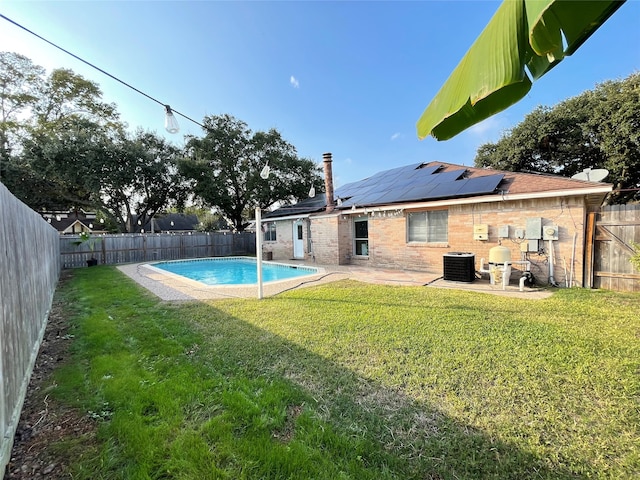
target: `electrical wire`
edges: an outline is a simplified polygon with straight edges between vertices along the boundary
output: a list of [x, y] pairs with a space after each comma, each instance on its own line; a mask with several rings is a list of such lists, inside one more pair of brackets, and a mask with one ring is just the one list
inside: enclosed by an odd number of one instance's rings
[[[0, 18], [5, 20], [45, 42], [67, 54], [89, 66], [140, 94], [166, 108], [170, 106], [126, 82], [78, 56], [27, 28], [13, 20], [0, 13]], [[170, 107], [171, 111], [175, 114], [179, 115], [184, 118], [205, 129], [207, 129], [203, 124], [184, 114]]]

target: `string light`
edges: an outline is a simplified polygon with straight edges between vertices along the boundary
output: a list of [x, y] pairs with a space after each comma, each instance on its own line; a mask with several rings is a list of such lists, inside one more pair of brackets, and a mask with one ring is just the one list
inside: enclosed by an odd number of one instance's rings
[[177, 121], [170, 106], [165, 104], [165, 128], [168, 133], [173, 134], [178, 133], [180, 129]]

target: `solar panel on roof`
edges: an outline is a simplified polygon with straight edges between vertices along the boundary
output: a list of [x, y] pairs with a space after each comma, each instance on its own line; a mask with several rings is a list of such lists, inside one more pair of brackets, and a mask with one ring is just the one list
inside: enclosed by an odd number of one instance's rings
[[433, 166], [431, 167], [424, 167], [408, 172], [409, 176], [413, 178], [418, 177], [422, 178], [437, 175], [436, 171], [440, 168], [437, 166]]
[[460, 178], [465, 174], [466, 170], [461, 169], [459, 170], [454, 170], [438, 173], [432, 174], [440, 184], [445, 182], [458, 180]]
[[383, 194], [382, 195], [375, 199], [375, 203], [378, 204], [386, 204], [395, 203], [397, 202], [397, 198], [399, 195], [399, 191], [393, 190], [388, 190], [390, 191], [383, 192]]
[[458, 190], [457, 195], [459, 196], [492, 193], [497, 187], [504, 177], [503, 173], [494, 175], [483, 176], [466, 179], [465, 184]]
[[423, 172], [426, 174], [432, 174], [438, 170], [441, 166], [439, 165], [433, 165], [431, 166], [424, 166], [415, 168], [414, 170], [419, 172]]
[[[438, 172], [440, 165], [422, 166], [421, 162], [380, 172], [366, 179], [348, 184], [336, 189], [334, 197], [342, 199], [341, 208], [361, 207], [365, 206], [437, 199], [490, 193], [494, 192], [504, 175], [500, 174], [462, 179], [466, 169]], [[324, 207], [324, 194], [313, 199], [307, 199], [295, 205], [284, 207], [270, 214], [285, 215], [293, 215], [301, 213], [311, 213]]]
[[378, 199], [383, 196], [385, 192], [376, 191], [372, 191], [364, 195], [352, 198], [356, 205], [361, 206], [376, 204], [378, 203]]
[[391, 185], [392, 189], [400, 189], [405, 188], [410, 185], [414, 182], [414, 178], [403, 178], [405, 177], [398, 179]]
[[429, 198], [431, 190], [437, 185], [433, 183], [428, 183], [428, 184], [416, 186], [405, 190], [396, 196], [395, 200], [390, 200], [391, 203], [395, 203], [421, 200]]
[[452, 197], [456, 196], [458, 191], [464, 183], [463, 181], [447, 181], [449, 182], [440, 183], [434, 186], [434, 187], [429, 193], [429, 199], [441, 198]]

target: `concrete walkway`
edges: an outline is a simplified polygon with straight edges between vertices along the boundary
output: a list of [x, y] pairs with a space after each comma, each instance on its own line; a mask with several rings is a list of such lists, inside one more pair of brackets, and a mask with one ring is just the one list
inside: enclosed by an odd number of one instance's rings
[[[351, 279], [368, 283], [404, 286], [425, 286], [429, 288], [444, 288], [473, 291], [516, 298], [542, 299], [552, 295], [552, 291], [538, 288], [525, 288], [521, 293], [515, 280], [505, 289], [500, 285], [491, 285], [488, 279], [478, 279], [471, 283], [444, 281], [439, 273], [389, 269], [377, 269], [353, 266], [319, 266], [293, 261], [280, 263], [312, 266], [320, 269], [318, 274], [283, 281], [264, 283], [263, 288], [263, 295], [267, 297], [293, 289], [329, 283], [344, 279]], [[177, 301], [234, 298], [257, 298], [257, 286], [208, 286], [181, 276], [159, 271], [145, 263], [124, 265], [117, 267], [125, 274], [162, 299], [168, 301]]]

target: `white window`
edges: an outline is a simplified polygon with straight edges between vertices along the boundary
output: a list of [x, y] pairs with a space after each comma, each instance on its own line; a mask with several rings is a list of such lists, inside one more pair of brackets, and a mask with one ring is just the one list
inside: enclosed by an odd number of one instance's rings
[[355, 256], [368, 256], [369, 252], [368, 239], [368, 220], [365, 216], [365, 218], [359, 218], [354, 220], [354, 229], [355, 233], [354, 238], [354, 248]]
[[408, 242], [435, 243], [448, 243], [448, 210], [435, 210], [433, 211], [417, 212], [409, 213], [407, 217], [407, 238]]
[[274, 222], [265, 222], [267, 223], [263, 223], [264, 241], [267, 242], [275, 242], [276, 240], [276, 223]]

